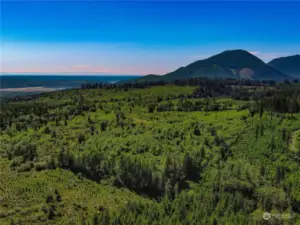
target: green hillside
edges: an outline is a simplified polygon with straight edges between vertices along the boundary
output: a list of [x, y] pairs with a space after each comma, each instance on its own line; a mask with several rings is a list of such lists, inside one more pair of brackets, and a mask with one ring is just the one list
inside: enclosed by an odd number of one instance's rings
[[[116, 86], [102, 88], [78, 89], [48, 93], [25, 99], [13, 99], [1, 102], [0, 121], [1, 132], [0, 167], [0, 225], [21, 224], [40, 225], [61, 224], [92, 225], [125, 224], [209, 224], [251, 225], [258, 224], [300, 224], [300, 151], [299, 147], [300, 109], [300, 87], [295, 84], [259, 87], [255, 86], [227, 85], [221, 80], [208, 81], [201, 86], [179, 86], [169, 85], [146, 88], [123, 88]], [[273, 215], [270, 221], [264, 221], [263, 212], [269, 212]]]
[[172, 80], [189, 78], [194, 77], [221, 78], [245, 79], [258, 80], [275, 80], [282, 81], [285, 79], [291, 79], [291, 77], [281, 72], [266, 64], [261, 60], [255, 56], [246, 51], [242, 50], [232, 50], [230, 51], [226, 51], [203, 60], [199, 60], [188, 65], [180, 68], [174, 71], [161, 76], [155, 76], [151, 75], [136, 79], [135, 82], [147, 82], [157, 80], [161, 80], [165, 81]]
[[300, 55], [295, 55], [293, 56], [283, 57], [275, 59], [269, 62], [268, 65], [272, 66], [272, 67], [285, 73], [291, 76], [298, 78], [300, 78]]

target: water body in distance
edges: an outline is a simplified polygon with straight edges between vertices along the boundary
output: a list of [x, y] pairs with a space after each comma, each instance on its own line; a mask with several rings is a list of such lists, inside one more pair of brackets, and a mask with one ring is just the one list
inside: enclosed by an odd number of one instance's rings
[[58, 90], [63, 89], [72, 88], [76, 88], [81, 87], [82, 84], [93, 84], [98, 82], [107, 83], [113, 83], [124, 80], [133, 79], [140, 77], [141, 76], [135, 76], [125, 75], [121, 76], [109, 75], [110, 76], [100, 75], [102, 76], [90, 75], [0, 75], [0, 90], [7, 89], [11, 90], [15, 88], [31, 88], [35, 87], [42, 88], [49, 88]]
[[108, 83], [115, 83], [119, 81], [137, 78], [141, 76], [125, 75], [120, 76], [116, 75], [98, 75], [37, 75], [0, 75], [0, 99], [6, 97], [20, 96], [29, 95], [37, 93], [47, 92], [60, 90], [74, 88], [80, 88], [82, 84]]

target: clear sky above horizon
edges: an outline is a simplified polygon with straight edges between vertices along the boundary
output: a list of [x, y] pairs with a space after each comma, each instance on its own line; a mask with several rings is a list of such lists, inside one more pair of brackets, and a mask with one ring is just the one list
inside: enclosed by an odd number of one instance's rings
[[243, 1], [225, 2], [209, 2], [199, 1], [187, 2], [171, 1], [137, 2], [71, 1], [2, 1], [1, 6], [1, 73], [47, 73], [54, 74], [65, 73], [134, 74], [163, 74], [195, 61], [229, 49], [244, 49], [256, 55], [266, 62], [276, 57], [299, 54], [300, 50], [300, 15], [299, 11], [300, 3], [296, 1], [290, 2], [247, 2]]

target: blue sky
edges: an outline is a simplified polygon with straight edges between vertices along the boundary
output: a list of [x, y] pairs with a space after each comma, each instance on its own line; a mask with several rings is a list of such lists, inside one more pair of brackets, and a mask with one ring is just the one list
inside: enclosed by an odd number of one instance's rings
[[300, 54], [300, 15], [299, 11], [300, 2], [247, 2], [243, 1], [225, 2], [209, 2], [199, 1], [187, 2], [171, 1], [135, 2], [73, 1], [4, 1], [2, 5], [1, 14], [2, 24], [2, 37], [1, 72], [12, 73], [87, 73], [122, 74], [147, 74], [151, 73], [162, 74], [188, 64], [196, 60], [206, 58], [212, 55], [228, 49], [246, 49], [265, 61], [281, 56]]

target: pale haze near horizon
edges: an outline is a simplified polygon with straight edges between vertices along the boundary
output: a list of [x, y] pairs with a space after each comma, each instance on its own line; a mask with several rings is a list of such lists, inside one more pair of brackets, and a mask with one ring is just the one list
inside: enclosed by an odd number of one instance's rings
[[1, 67], [1, 74], [80, 74], [127, 75], [164, 74], [197, 60], [204, 59], [226, 50], [243, 49], [248, 51], [266, 62], [278, 57], [299, 54], [300, 31], [295, 28], [300, 16], [296, 14], [296, 2], [285, 5], [285, 12], [279, 14], [284, 3], [222, 3], [195, 2], [191, 3], [128, 3], [75, 3], [25, 2], [4, 2], [2, 9]]

